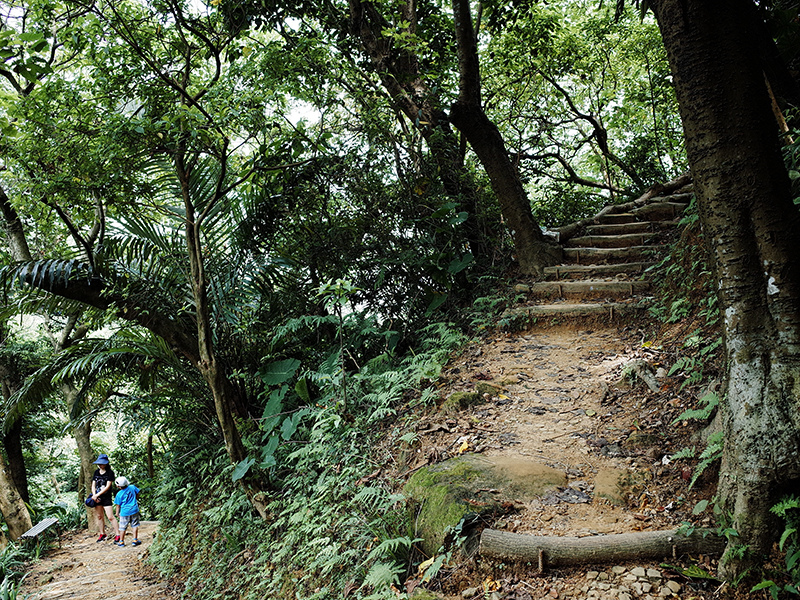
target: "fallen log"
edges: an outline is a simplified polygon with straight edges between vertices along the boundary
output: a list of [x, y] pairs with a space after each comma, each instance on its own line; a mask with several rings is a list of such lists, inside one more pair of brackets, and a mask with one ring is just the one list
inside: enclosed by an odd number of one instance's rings
[[680, 534], [675, 530], [640, 532], [582, 537], [541, 536], [518, 534], [485, 528], [481, 535], [479, 553], [484, 557], [538, 564], [540, 571], [549, 566], [562, 566], [585, 563], [621, 562], [645, 559], [676, 558], [687, 553], [720, 554], [724, 551], [727, 541], [708, 530], [696, 530], [688, 536]]

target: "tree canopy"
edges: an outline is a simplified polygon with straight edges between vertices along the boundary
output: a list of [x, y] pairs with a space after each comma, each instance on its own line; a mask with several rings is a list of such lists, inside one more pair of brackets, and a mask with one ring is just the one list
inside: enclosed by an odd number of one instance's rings
[[[294, 463], [347, 470], [334, 454], [358, 454], [354, 424], [366, 428], [397, 415], [404, 386], [418, 386], [422, 402], [442, 360], [469, 330], [472, 303], [516, 277], [533, 278], [561, 259], [562, 249], [545, 231], [593, 216], [603, 205], [626, 202], [692, 168], [702, 223], [711, 242], [729, 368], [725, 466], [738, 473], [755, 454], [763, 470], [754, 485], [728, 484], [722, 502], [758, 554], [771, 542], [765, 523], [781, 480], [800, 478], [798, 463], [777, 450], [772, 454], [733, 451], [737, 438], [754, 442], [777, 426], [787, 447], [797, 447], [798, 276], [788, 227], [797, 225], [797, 84], [796, 7], [790, 2], [713, 2], [727, 17], [706, 28], [699, 24], [715, 19], [700, 0], [600, 3], [595, 1], [415, 2], [327, 0], [323, 2], [28, 0], [2, 3], [0, 18], [0, 194], [5, 226], [0, 368], [4, 381], [6, 444], [1, 457], [17, 475], [0, 479], [3, 512], [12, 538], [30, 525], [25, 464], [36, 452], [15, 450], [14, 439], [73, 436], [83, 470], [75, 491], [82, 497], [98, 430], [117, 417], [145, 432], [147, 477], [157, 479], [152, 463], [193, 455], [212, 478], [241, 490], [244, 505], [270, 523], [279, 498], [311, 485]], [[766, 416], [757, 427], [741, 416], [755, 397]], [[21, 315], [37, 315], [40, 334], [14, 325]], [[716, 84], [743, 64], [739, 90]], [[727, 574], [734, 578], [751, 563], [729, 557]], [[703, 57], [715, 35], [721, 40], [718, 62]], [[758, 391], [739, 384], [755, 373], [765, 384]], [[43, 426], [44, 415], [59, 415], [60, 433]], [[783, 350], [756, 334], [761, 330], [783, 339]], [[767, 320], [749, 323], [730, 316], [755, 313]], [[753, 151], [747, 169], [737, 156], [743, 146]], [[757, 364], [741, 349], [754, 347], [764, 359]], [[387, 534], [398, 525], [387, 520], [376, 526]], [[747, 255], [760, 260], [737, 271]]]

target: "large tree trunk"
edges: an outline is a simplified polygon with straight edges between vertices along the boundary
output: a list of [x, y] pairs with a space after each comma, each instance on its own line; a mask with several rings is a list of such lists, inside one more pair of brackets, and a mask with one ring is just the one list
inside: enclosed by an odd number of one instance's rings
[[517, 169], [511, 161], [498, 127], [486, 115], [482, 108], [480, 74], [476, 37], [472, 23], [469, 0], [453, 0], [453, 6], [458, 52], [460, 79], [459, 99], [451, 107], [450, 120], [466, 137], [487, 173], [507, 224], [512, 233], [518, 262], [523, 274], [542, 275], [544, 267], [560, 263], [562, 257], [561, 246], [547, 243], [533, 217], [528, 196], [524, 189]]
[[10, 425], [3, 438], [3, 444], [8, 462], [9, 472], [23, 501], [27, 503], [30, 501], [28, 487], [28, 483], [22, 444], [22, 419], [20, 417]]
[[[3, 439], [7, 460], [1, 456], [0, 494], [3, 498], [0, 502], [0, 509], [9, 528], [9, 536], [12, 540], [31, 527], [31, 519], [26, 504], [28, 500], [28, 485], [21, 440], [22, 419], [18, 418], [4, 435]], [[6, 237], [11, 256], [16, 260], [30, 260], [31, 256], [22, 224], [20, 219], [4, 190], [0, 186], [0, 209], [5, 223]], [[16, 370], [6, 365], [0, 365], [0, 376], [2, 380], [2, 396], [5, 401], [18, 388], [19, 376]], [[7, 331], [4, 323], [0, 323], [0, 343], [5, 343]]]
[[[725, 443], [718, 492], [725, 514], [730, 514], [739, 537], [733, 539], [720, 568], [723, 575], [732, 578], [768, 551], [778, 530], [771, 526], [769, 508], [800, 476], [800, 263], [797, 259], [797, 242], [800, 220], [791, 198], [788, 176], [782, 160], [764, 77], [752, 39], [748, 35], [749, 0], [659, 0], [652, 2], [672, 68], [704, 232], [713, 248], [727, 364], [727, 391], [723, 408]], [[750, 551], [742, 560], [730, 552], [733, 544], [745, 544]]]
[[16, 540], [26, 531], [32, 527], [31, 519], [25, 503], [22, 499], [17, 491], [9, 472], [8, 466], [4, 457], [0, 453], [0, 508], [8, 528], [8, 537], [12, 540]]

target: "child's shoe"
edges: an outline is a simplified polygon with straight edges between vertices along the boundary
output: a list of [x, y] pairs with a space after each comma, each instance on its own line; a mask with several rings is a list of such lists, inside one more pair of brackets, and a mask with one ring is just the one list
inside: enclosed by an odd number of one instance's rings
[[120, 541], [119, 542], [115, 542], [116, 545], [122, 547], [126, 546], [125, 545], [125, 543]]
[[137, 546], [141, 544], [141, 541], [137, 539], [132, 542], [133, 547], [134, 546]]
[[117, 534], [114, 538], [114, 542], [119, 542], [120, 538], [119, 534], [118, 536]]
[[101, 542], [105, 540], [108, 537], [104, 534], [102, 534], [98, 537], [97, 542]]

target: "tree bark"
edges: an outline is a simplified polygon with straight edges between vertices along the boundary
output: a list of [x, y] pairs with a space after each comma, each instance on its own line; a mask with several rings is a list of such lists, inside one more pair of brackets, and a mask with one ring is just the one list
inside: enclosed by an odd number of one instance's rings
[[725, 540], [708, 532], [695, 531], [691, 536], [680, 535], [675, 530], [643, 532], [583, 537], [539, 536], [518, 534], [485, 528], [480, 537], [480, 554], [490, 558], [538, 563], [540, 568], [572, 565], [586, 563], [599, 563], [633, 561], [642, 559], [675, 558], [687, 553], [719, 554], [725, 549]]
[[15, 485], [20, 496], [24, 502], [29, 503], [30, 499], [29, 496], [28, 483], [22, 444], [22, 419], [20, 418], [11, 424], [3, 437], [3, 444], [8, 462], [9, 473]]
[[517, 259], [523, 273], [531, 275], [541, 275], [545, 267], [560, 263], [562, 256], [561, 247], [547, 242], [533, 217], [528, 196], [524, 189], [517, 169], [511, 161], [498, 127], [486, 115], [481, 104], [480, 70], [475, 32], [473, 27], [469, 0], [453, 0], [460, 77], [459, 96], [450, 111], [450, 121], [462, 132], [475, 152], [489, 177], [504, 218], [513, 236]]
[[[86, 507], [83, 503], [91, 492], [92, 476], [95, 468], [93, 462], [95, 458], [90, 439], [92, 429], [90, 421], [72, 427], [72, 435], [77, 447], [80, 464], [77, 497], [78, 506], [84, 506], [87, 516], [88, 530], [93, 533], [99, 531], [99, 524], [94, 508]], [[68, 414], [73, 414], [75, 402], [79, 391], [73, 386], [64, 384], [60, 387], [68, 410]]]
[[[31, 527], [31, 519], [26, 504], [29, 500], [27, 475], [22, 448], [21, 436], [22, 432], [22, 418], [12, 423], [3, 437], [3, 445], [7, 457], [1, 457], [0, 494], [4, 498], [0, 502], [0, 509], [9, 528], [9, 535], [12, 541]], [[21, 220], [2, 187], [0, 187], [0, 209], [5, 223], [6, 237], [11, 256], [16, 260], [30, 260], [31, 255]], [[18, 388], [19, 374], [11, 366], [0, 365], [4, 401]], [[7, 330], [4, 323], [0, 323], [0, 342], [5, 343]]]
[[14, 540], [18, 539], [23, 533], [32, 527], [30, 515], [24, 502], [17, 490], [9, 471], [8, 465], [4, 457], [0, 453], [0, 508], [8, 528], [8, 535], [9, 539]]
[[750, 8], [747, 0], [660, 0], [652, 1], [673, 73], [703, 228], [713, 250], [727, 366], [727, 393], [722, 407], [725, 441], [718, 492], [724, 511], [738, 535], [728, 546], [745, 545], [749, 551], [741, 558], [729, 550], [721, 563], [720, 574], [731, 579], [767, 553], [776, 534], [769, 510], [781, 493], [797, 485], [800, 472], [800, 263], [797, 259], [797, 233], [800, 229], [800, 216], [792, 201], [788, 176], [784, 166], [757, 49], [748, 35]]

